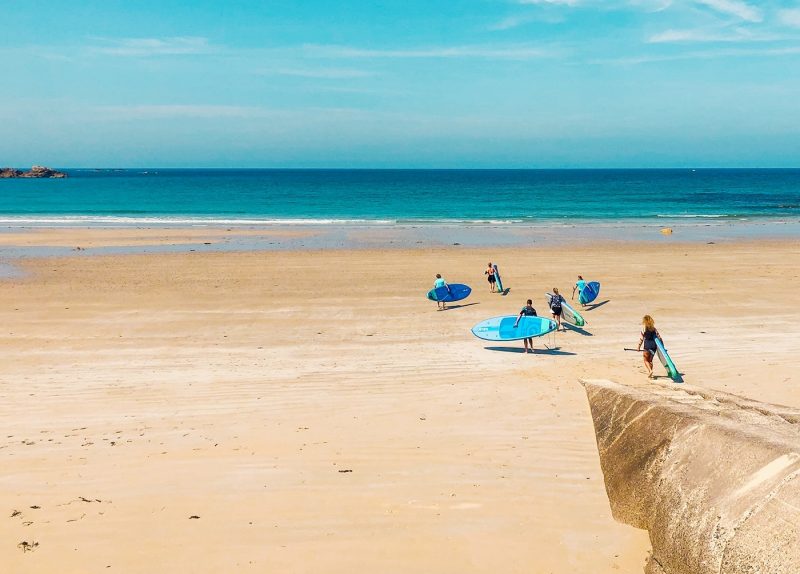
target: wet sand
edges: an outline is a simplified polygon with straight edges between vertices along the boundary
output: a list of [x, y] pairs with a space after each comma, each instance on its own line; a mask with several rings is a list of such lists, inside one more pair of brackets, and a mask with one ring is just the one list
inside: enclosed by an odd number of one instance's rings
[[[800, 405], [794, 354], [800, 343], [800, 312], [793, 303], [800, 261], [798, 241], [717, 244], [601, 244], [578, 252], [568, 247], [483, 249], [469, 248], [184, 253], [18, 260], [26, 275], [0, 281], [5, 359], [0, 367], [2, 489], [0, 493], [0, 563], [10, 572], [419, 572], [640, 572], [649, 546], [645, 533], [613, 522], [603, 484], [587, 402], [578, 377], [605, 378], [628, 384], [647, 384], [639, 355], [621, 350], [637, 344], [640, 315], [651, 313], [686, 381], [768, 402]], [[536, 354], [522, 355], [521, 344], [493, 345], [474, 338], [468, 329], [482, 318], [518, 311], [528, 296], [543, 315], [545, 291], [557, 286], [568, 295], [577, 273], [603, 282], [598, 306], [586, 311], [587, 328], [536, 340]], [[474, 287], [472, 297], [442, 313], [423, 297], [436, 273]], [[488, 260], [499, 263], [509, 295], [490, 294], [482, 272]], [[17, 544], [39, 544], [28, 551]]]

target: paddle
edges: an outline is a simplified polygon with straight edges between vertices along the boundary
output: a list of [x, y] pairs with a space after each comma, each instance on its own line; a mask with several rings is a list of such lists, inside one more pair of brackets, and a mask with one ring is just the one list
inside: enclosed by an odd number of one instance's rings
[[643, 350], [641, 349], [629, 348], [625, 348], [622, 350], [627, 351], [642, 352]]

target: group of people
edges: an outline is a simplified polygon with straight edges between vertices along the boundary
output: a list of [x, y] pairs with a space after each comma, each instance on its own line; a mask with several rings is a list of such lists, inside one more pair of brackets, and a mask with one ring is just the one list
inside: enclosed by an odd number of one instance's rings
[[[654, 378], [653, 369], [653, 361], [657, 351], [656, 338], [663, 340], [655, 326], [654, 319], [649, 315], [645, 315], [642, 320], [642, 329], [637, 350], [642, 352], [648, 378]], [[566, 327], [562, 327], [561, 320], [565, 299], [559, 292], [558, 288], [554, 286], [549, 305], [552, 316], [557, 325], [557, 329], [566, 331]], [[497, 292], [496, 287], [497, 282], [495, 266], [489, 261], [485, 274], [490, 285], [490, 291], [493, 293]], [[515, 326], [517, 326], [522, 317], [529, 316], [538, 316], [531, 299], [527, 299], [525, 306], [520, 310]], [[578, 278], [573, 287], [571, 299], [574, 299], [576, 292], [580, 295], [587, 283], [579, 274]], [[524, 338], [523, 343], [525, 353], [533, 353], [533, 338]], [[446, 287], [447, 283], [440, 274], [436, 274], [434, 288]], [[436, 301], [440, 309], [446, 309], [446, 303], [442, 301]]]

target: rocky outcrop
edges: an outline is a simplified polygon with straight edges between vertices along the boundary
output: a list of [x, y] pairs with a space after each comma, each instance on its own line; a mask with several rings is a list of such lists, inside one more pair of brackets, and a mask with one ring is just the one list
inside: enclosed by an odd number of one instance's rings
[[33, 166], [30, 171], [24, 171], [12, 168], [0, 168], [0, 178], [64, 178], [68, 177], [65, 173], [42, 166]]
[[648, 530], [653, 552], [645, 570], [647, 574], [795, 574], [800, 573], [800, 410], [764, 404], [731, 395], [688, 386], [650, 384], [646, 387], [629, 387], [606, 381], [583, 380], [592, 413], [605, 484], [614, 517], [619, 521]]

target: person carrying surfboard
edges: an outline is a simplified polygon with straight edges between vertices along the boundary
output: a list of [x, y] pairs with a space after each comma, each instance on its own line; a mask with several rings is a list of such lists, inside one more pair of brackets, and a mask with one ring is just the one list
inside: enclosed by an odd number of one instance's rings
[[[642, 320], [643, 327], [637, 349], [639, 351], [643, 351], [643, 357], [644, 363], [648, 372], [648, 378], [654, 378], [653, 371], [653, 360], [656, 354], [657, 346], [656, 339], [662, 339], [655, 326], [654, 319], [649, 315], [645, 315]], [[644, 349], [641, 348], [644, 344]]]
[[[556, 330], [561, 330], [561, 318], [563, 309], [562, 307], [562, 303], [564, 300], [563, 296], [560, 295], [557, 287], [553, 287], [553, 294], [550, 298], [550, 307], [552, 314], [553, 318], [556, 322], [557, 326]], [[566, 327], [564, 327], [564, 331], [566, 331]]]
[[488, 268], [485, 272], [485, 275], [487, 275], [487, 279], [490, 285], [490, 292], [496, 292], [496, 283], [495, 268], [491, 262], [488, 263]]
[[[528, 299], [525, 307], [522, 308], [516, 321], [514, 325], [515, 329], [518, 325], [520, 320], [523, 316], [537, 316], [537, 313], [535, 309], [532, 305], [532, 300]], [[532, 338], [523, 338], [524, 346], [524, 353], [529, 353], [527, 352], [533, 353], [533, 342]]]
[[[578, 280], [573, 287], [571, 299], [575, 300], [574, 299], [576, 291], [577, 290], [579, 297], [581, 292], [586, 287], [586, 282], [581, 275], [578, 275]], [[586, 304], [581, 303], [583, 307]]]
[[[443, 287], [447, 287], [448, 291], [450, 291], [449, 287], [446, 281], [442, 278], [441, 274], [436, 273], [436, 279], [434, 285], [434, 289]], [[437, 301], [437, 307], [442, 310], [446, 309], [446, 302], [442, 301]]]

